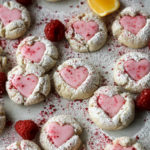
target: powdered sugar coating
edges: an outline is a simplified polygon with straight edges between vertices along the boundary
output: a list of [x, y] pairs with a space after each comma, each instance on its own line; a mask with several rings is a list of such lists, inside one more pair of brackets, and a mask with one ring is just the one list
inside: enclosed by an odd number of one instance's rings
[[[33, 70], [25, 70], [19, 66], [15, 66], [8, 74], [8, 81], [6, 83], [6, 89], [11, 100], [18, 104], [29, 105], [35, 104], [40, 102], [44, 100], [45, 98], [49, 93], [51, 89], [50, 80], [50, 78], [48, 74], [41, 76], [36, 72]], [[12, 80], [14, 76], [14, 75], [18, 75], [25, 76], [30, 74], [32, 74], [38, 77], [38, 82], [31, 95], [28, 97], [23, 96], [12, 84]]]
[[[36, 69], [34, 70], [38, 69], [37, 71], [42, 74], [43, 73], [48, 71], [56, 64], [58, 57], [58, 53], [57, 49], [53, 44], [53, 43], [46, 39], [41, 37], [33, 36], [31, 36], [26, 38], [18, 45], [18, 48], [16, 52], [17, 63], [21, 66], [25, 68], [26, 66], [27, 68], [32, 66], [32, 67]], [[46, 49], [40, 61], [41, 62], [33, 62], [27, 58], [24, 57], [21, 52], [21, 48], [26, 45], [32, 45], [37, 42], [40, 42], [44, 44]], [[38, 71], [39, 69], [43, 71]]]
[[142, 91], [143, 89], [148, 88], [150, 87], [150, 72], [142, 78], [140, 80], [136, 81], [135, 81], [132, 79], [131, 78], [128, 74], [128, 73], [125, 72], [124, 66], [124, 62], [128, 61], [129, 60], [134, 60], [138, 62], [143, 59], [145, 59], [149, 61], [150, 63], [150, 59], [148, 55], [143, 53], [137, 52], [131, 52], [129, 53], [128, 53], [124, 55], [120, 58], [118, 60], [116, 64], [115, 63], [114, 74], [114, 79], [117, 84], [121, 86], [127, 90], [129, 90], [129, 91], [137, 93]]
[[[72, 49], [75, 51], [80, 52], [91, 52], [99, 50], [105, 44], [107, 37], [107, 29], [104, 23], [100, 17], [95, 14], [91, 13], [87, 13], [89, 14], [81, 14], [79, 15], [75, 18], [71, 19], [67, 25], [66, 37], [68, 40]], [[78, 34], [74, 31], [73, 24], [74, 23], [77, 21], [81, 21], [79, 20], [87, 22], [92, 21], [93, 21], [97, 23], [99, 27], [99, 31], [89, 40], [87, 41], [79, 34]]]
[[29, 28], [31, 20], [30, 19], [30, 15], [28, 11], [25, 7], [18, 3], [13, 1], [8, 1], [10, 2], [6, 2], [2, 5], [5, 7], [11, 10], [16, 9], [20, 10], [21, 12], [21, 19], [17, 20], [11, 22], [5, 26], [3, 24], [1, 20], [0, 22], [0, 37], [4, 37], [8, 39], [16, 39], [24, 35], [28, 28]]
[[4, 108], [0, 103], [0, 134], [2, 132], [5, 126], [6, 120], [6, 118]]
[[[148, 45], [150, 34], [150, 15], [141, 8], [137, 7], [127, 7], [121, 12], [113, 23], [112, 28], [113, 35], [117, 37], [119, 42], [131, 48], [142, 48]], [[123, 28], [120, 23], [120, 19], [124, 16], [131, 16], [133, 17], [138, 15], [141, 15], [146, 17], [146, 23], [145, 25], [136, 35]]]
[[18, 141], [13, 143], [6, 148], [6, 150], [41, 150], [38, 145], [31, 141], [27, 140], [21, 140], [23, 141]]
[[[116, 130], [121, 129], [126, 127], [132, 122], [134, 118], [135, 110], [134, 102], [130, 94], [128, 93], [123, 92], [118, 88], [120, 87], [108, 86], [103, 86], [105, 87], [100, 87], [94, 94], [94, 95], [89, 101], [89, 114], [92, 121], [99, 127], [106, 130]], [[109, 117], [104, 111], [101, 107], [99, 107], [97, 102], [98, 98], [101, 94], [108, 95], [106, 96], [112, 97], [116, 95], [119, 95], [123, 97], [126, 102], [125, 103], [116, 115], [112, 118]]]
[[[57, 149], [62, 150], [78, 150], [81, 145], [82, 141], [81, 143], [80, 137], [79, 137], [82, 132], [82, 129], [77, 121], [70, 116], [66, 115], [58, 115], [60, 116], [55, 116], [49, 119], [46, 123], [42, 128], [40, 136], [40, 142], [42, 146], [45, 150], [59, 150]], [[48, 138], [48, 132], [47, 134], [46, 129], [51, 123], [55, 122], [62, 126], [67, 124], [72, 126], [74, 129], [74, 134], [69, 140], [59, 147], [57, 148]]]
[[[81, 99], [85, 99], [91, 97], [96, 89], [97, 89], [100, 83], [100, 76], [97, 70], [90, 64], [84, 60], [79, 58], [74, 58], [66, 61], [61, 65], [58, 67], [53, 76], [55, 88], [59, 95], [63, 97], [64, 98], [71, 100]], [[85, 67], [88, 71], [88, 76], [82, 84], [76, 89], [72, 87], [65, 82], [61, 76], [59, 72], [61, 70], [67, 66], [71, 66], [75, 69], [79, 67]]]
[[115, 139], [112, 144], [108, 144], [105, 148], [104, 150], [112, 150], [113, 145], [119, 144], [120, 145], [124, 147], [132, 147], [136, 149], [137, 150], [144, 150], [143, 146], [134, 139], [132, 139], [128, 137], [121, 137], [116, 139]]

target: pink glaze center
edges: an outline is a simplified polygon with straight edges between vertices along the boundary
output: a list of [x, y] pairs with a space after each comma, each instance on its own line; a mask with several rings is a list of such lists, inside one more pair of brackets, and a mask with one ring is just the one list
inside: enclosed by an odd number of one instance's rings
[[115, 116], [119, 111], [125, 103], [125, 100], [120, 95], [116, 95], [112, 97], [110, 97], [106, 95], [101, 94], [98, 98], [98, 102], [97, 100], [99, 107], [101, 107], [105, 112], [106, 113], [111, 117], [111, 118]]
[[111, 150], [136, 150], [136, 148], [132, 147], [122, 147], [121, 145], [117, 144], [116, 145], [115, 144]]
[[34, 76], [36, 75], [30, 74], [26, 76], [17, 75], [16, 74], [12, 80], [12, 83], [13, 85], [23, 96], [28, 97], [31, 95], [36, 86], [38, 82], [38, 77]]
[[73, 26], [74, 29], [76, 33], [81, 35], [86, 41], [90, 40], [99, 30], [99, 27], [97, 23], [93, 21], [86, 22], [84, 21], [78, 21], [74, 23]]
[[11, 10], [1, 5], [0, 6], [0, 19], [3, 23], [5, 26], [11, 22], [13, 22], [13, 21], [21, 19], [21, 11], [17, 9], [13, 9]]
[[47, 131], [50, 137], [50, 138], [56, 147], [58, 147], [62, 145], [71, 138], [74, 134], [74, 128], [70, 125], [64, 125], [62, 126], [57, 123], [53, 122], [55, 123], [51, 123], [48, 128]]
[[75, 69], [71, 66], [66, 66], [68, 67], [64, 67], [60, 72], [60, 74], [63, 79], [67, 84], [76, 89], [85, 81], [88, 76], [88, 72], [87, 68], [83, 67], [79, 67]]
[[38, 63], [40, 62], [43, 56], [46, 49], [45, 44], [44, 44], [41, 42], [37, 42], [32, 45], [24, 45], [21, 49], [21, 54], [26, 58], [33, 62]]
[[141, 79], [150, 72], [150, 62], [148, 60], [144, 59], [142, 60], [141, 60], [138, 62], [137, 62], [134, 60], [129, 60], [124, 63], [124, 67], [126, 73], [127, 71], [127, 73], [133, 80], [137, 81]]
[[146, 23], [146, 17], [139, 15], [134, 17], [129, 16], [125, 16], [120, 19], [120, 24], [125, 28], [123, 29], [127, 30], [132, 33], [136, 35], [145, 25]]

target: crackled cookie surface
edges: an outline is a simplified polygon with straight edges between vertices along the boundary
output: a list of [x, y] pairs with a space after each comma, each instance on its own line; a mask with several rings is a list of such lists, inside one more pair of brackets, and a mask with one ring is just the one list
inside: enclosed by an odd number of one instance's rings
[[38, 145], [31, 141], [27, 140], [21, 140], [23, 141], [18, 141], [13, 143], [6, 148], [6, 150], [41, 150]]
[[38, 103], [44, 100], [47, 95], [49, 94], [51, 87], [50, 83], [50, 79], [48, 75], [46, 74], [42, 76], [41, 76], [32, 70], [32, 69], [27, 71], [20, 67], [21, 66], [17, 66], [11, 70], [8, 74], [8, 80], [6, 83], [6, 89], [11, 100], [18, 104], [30, 105]]
[[95, 92], [93, 97], [91, 99], [90, 97], [89, 106], [89, 114], [92, 121], [99, 127], [103, 129], [110, 130], [116, 130], [121, 129], [126, 127], [132, 122], [134, 118], [135, 110], [134, 102], [129, 93], [121, 92], [119, 88], [115, 86], [103, 86], [105, 87], [101, 87]]
[[143, 89], [148, 88], [150, 87], [150, 59], [148, 55], [143, 53], [137, 52], [131, 52], [122, 56], [117, 62], [115, 66], [114, 73], [114, 79], [116, 83], [124, 88], [129, 91], [137, 93], [137, 92], [141, 92]]
[[105, 43], [107, 38], [107, 30], [104, 23], [100, 18], [100, 17], [94, 14], [90, 13], [88, 14], [82, 14], [71, 20], [70, 21], [67, 25], [66, 37], [68, 40], [73, 50], [79, 52], [91, 52], [99, 50]]
[[28, 28], [29, 28], [30, 24], [30, 16], [28, 11], [25, 7], [18, 3], [13, 1], [8, 1], [10, 2], [6, 2], [2, 5], [0, 5], [0, 37], [4, 37], [8, 39], [16, 39], [24, 35]]
[[82, 132], [82, 128], [80, 126], [77, 121], [70, 116], [62, 115], [58, 116], [56, 116], [52, 118], [50, 118], [42, 128], [40, 136], [40, 142], [42, 146], [45, 150], [78, 150], [81, 145], [82, 141], [81, 143], [80, 137], [79, 137]]
[[43, 73], [50, 70], [56, 63], [58, 58], [58, 53], [57, 49], [53, 44], [53, 43], [46, 39], [34, 36], [32, 36], [25, 38], [19, 45], [16, 54], [16, 56], [18, 64], [22, 66], [27, 68], [32, 66], [32, 67], [40, 73], [42, 74]]
[[142, 48], [148, 45], [150, 33], [150, 15], [142, 9], [137, 7], [127, 7], [121, 12], [114, 22], [112, 26], [112, 29], [113, 35], [117, 37], [119, 42], [131, 48]]
[[121, 137], [116, 139], [115, 139], [112, 144], [110, 144], [106, 145], [105, 149], [103, 150], [144, 150], [143, 146], [135, 140], [128, 137]]
[[5, 112], [3, 107], [0, 103], [0, 132], [1, 134], [5, 126], [6, 120]]
[[53, 77], [54, 81], [55, 88], [58, 93], [58, 94], [64, 98], [71, 100], [82, 99], [84, 99], [88, 98], [93, 95], [94, 92], [98, 87], [100, 83], [100, 78], [99, 74], [94, 67], [82, 59], [76, 58], [65, 61], [62, 65], [59, 66], [55, 72]]

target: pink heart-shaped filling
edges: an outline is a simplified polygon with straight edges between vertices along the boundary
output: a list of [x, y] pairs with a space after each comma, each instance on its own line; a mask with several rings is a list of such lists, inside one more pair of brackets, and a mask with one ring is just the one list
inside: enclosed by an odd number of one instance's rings
[[120, 20], [120, 24], [125, 28], [123, 29], [127, 30], [132, 33], [136, 35], [145, 25], [146, 23], [146, 17], [139, 15], [134, 17], [128, 16], [123, 16]]
[[116, 115], [125, 103], [125, 102], [124, 98], [119, 95], [116, 95], [112, 97], [110, 97], [106, 95], [101, 94], [98, 98], [97, 103], [98, 101], [98, 106], [102, 108], [104, 111], [104, 112], [108, 114], [108, 116], [112, 118], [113, 117]]
[[138, 62], [134, 60], [129, 60], [124, 63], [124, 67], [125, 71], [133, 80], [137, 81], [144, 77], [146, 75], [150, 72], [150, 62], [148, 60], [144, 59], [142, 60], [141, 60]]
[[112, 150], [136, 150], [136, 148], [132, 147], [122, 147], [121, 145], [117, 144], [113, 146]]
[[74, 23], [73, 26], [74, 29], [76, 33], [81, 35], [86, 41], [90, 40], [99, 30], [99, 27], [97, 23], [93, 21], [86, 22], [84, 21], [78, 21]]
[[36, 75], [30, 74], [26, 76], [19, 75], [15, 75], [12, 80], [12, 84], [23, 96], [28, 97], [31, 95], [36, 86], [38, 82], [38, 77], [34, 76]]
[[38, 63], [40, 62], [43, 56], [46, 49], [45, 44], [44, 44], [41, 42], [36, 42], [32, 45], [24, 45], [21, 49], [21, 54], [26, 58], [33, 62]]
[[56, 147], [58, 147], [62, 145], [71, 138], [74, 134], [74, 130], [72, 126], [70, 125], [64, 125], [62, 126], [57, 123], [53, 122], [55, 123], [51, 123], [48, 128], [47, 130], [49, 138], [50, 138]]
[[13, 22], [13, 21], [21, 19], [21, 11], [17, 9], [13, 9], [11, 10], [7, 8], [2, 5], [0, 5], [0, 19], [5, 26], [11, 22]]
[[83, 67], [79, 67], [75, 69], [71, 66], [66, 66], [68, 67], [64, 67], [60, 72], [60, 74], [63, 79], [67, 84], [76, 89], [85, 81], [88, 76], [88, 72], [87, 68]]

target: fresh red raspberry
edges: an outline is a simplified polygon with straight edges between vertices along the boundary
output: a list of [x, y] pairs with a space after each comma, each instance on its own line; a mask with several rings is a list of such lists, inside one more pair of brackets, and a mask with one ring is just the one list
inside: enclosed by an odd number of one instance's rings
[[137, 108], [144, 110], [150, 110], [150, 89], [144, 89], [140, 94], [136, 101], [136, 104]]
[[17, 132], [23, 139], [28, 140], [32, 140], [36, 137], [35, 136], [39, 129], [37, 125], [31, 120], [24, 120], [16, 122], [15, 127], [15, 129]]
[[47, 38], [49, 40], [53, 42], [57, 42], [62, 40], [64, 38], [65, 34], [65, 28], [64, 24], [63, 24], [58, 20], [51, 20], [45, 27], [44, 31]]
[[5, 92], [5, 83], [7, 79], [7, 77], [5, 73], [4, 72], [0, 72], [0, 95], [4, 94]]
[[16, 0], [17, 2], [25, 6], [27, 6], [31, 4], [32, 4], [32, 0]]

